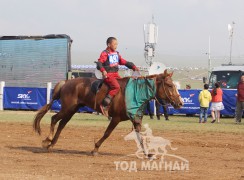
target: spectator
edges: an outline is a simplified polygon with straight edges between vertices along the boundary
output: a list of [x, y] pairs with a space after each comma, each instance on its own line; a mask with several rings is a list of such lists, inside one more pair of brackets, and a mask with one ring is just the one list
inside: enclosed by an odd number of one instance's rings
[[167, 110], [167, 106], [165, 101], [158, 98], [157, 98], [159, 102], [159, 104], [156, 100], [156, 115], [158, 120], [160, 120], [161, 113], [160, 112], [160, 107], [162, 104], [162, 106], [164, 113], [165, 120], [168, 121], [169, 119], [168, 111]]
[[244, 103], [244, 74], [243, 76], [242, 74], [241, 79], [237, 86], [237, 96], [236, 111], [236, 124], [240, 124], [241, 123], [242, 113], [243, 115]]
[[[186, 86], [185, 90], [190, 90], [191, 89], [191, 85], [190, 84], [186, 84]], [[193, 117], [195, 115], [191, 114], [186, 114], [186, 117]]]
[[190, 84], [186, 84], [186, 88], [184, 89], [188, 90], [191, 89], [191, 85]]
[[154, 113], [151, 111], [150, 104], [151, 101], [150, 100], [147, 104], [146, 109], [148, 112], [149, 117], [150, 115], [150, 119], [154, 119]]
[[220, 87], [219, 83], [215, 83], [215, 88], [211, 91], [212, 99], [212, 104], [210, 110], [211, 108], [212, 122], [210, 123], [215, 123], [216, 119], [217, 119], [218, 124], [220, 121], [220, 111], [224, 109], [224, 106], [222, 102], [223, 101], [222, 96], [223, 96], [223, 92], [221, 88]]
[[207, 122], [208, 110], [210, 101], [211, 103], [212, 98], [211, 94], [208, 90], [209, 86], [208, 84], [204, 84], [204, 90], [201, 91], [199, 95], [200, 108], [199, 123], [202, 123], [202, 117], [204, 117], [204, 119], [203, 123], [206, 123]]
[[[169, 120], [169, 116], [167, 110], [166, 103], [165, 101], [158, 98], [156, 99], [158, 99], [160, 103], [156, 102], [158, 101], [155, 102], [156, 110], [156, 115], [158, 120], [160, 120], [161, 113], [160, 112], [160, 108], [161, 104], [163, 108], [165, 119], [165, 120]], [[150, 100], [147, 105], [147, 108], [148, 114], [150, 117], [150, 119], [154, 119], [154, 112], [151, 111], [150, 104]]]

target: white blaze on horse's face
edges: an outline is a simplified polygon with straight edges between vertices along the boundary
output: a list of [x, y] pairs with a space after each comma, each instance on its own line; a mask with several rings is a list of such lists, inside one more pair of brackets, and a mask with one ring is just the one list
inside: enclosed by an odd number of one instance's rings
[[178, 90], [175, 84], [174, 85], [178, 96], [179, 96], [181, 104], [182, 104], [183, 107], [184, 103]]
[[166, 93], [167, 98], [169, 99], [172, 106], [177, 109], [181, 107], [182, 105], [183, 107], [183, 102], [179, 92], [175, 84], [176, 83], [173, 83], [171, 76], [172, 78], [172, 74], [170, 74], [166, 80], [167, 85], [168, 83], [169, 89], [169, 95]]
[[175, 97], [178, 98], [175, 102], [177, 104], [175, 104], [177, 108], [179, 108], [185, 104], [183, 102], [181, 96], [175, 84], [173, 84], [173, 86], [177, 96]]
[[179, 95], [180, 101], [182, 105], [183, 107], [184, 105], [184, 103], [178, 91], [178, 88], [177, 91]]
[[160, 98], [166, 100], [168, 104], [169, 103], [175, 108], [177, 109], [181, 107], [183, 104], [183, 102], [178, 90], [177, 89], [177, 88], [173, 82], [172, 77], [173, 73], [168, 74], [167, 71], [168, 70], [165, 70], [164, 75], [159, 75], [158, 78], [163, 78], [158, 81], [161, 81], [162, 84], [159, 85], [161, 85], [161, 89], [159, 89], [159, 96]]

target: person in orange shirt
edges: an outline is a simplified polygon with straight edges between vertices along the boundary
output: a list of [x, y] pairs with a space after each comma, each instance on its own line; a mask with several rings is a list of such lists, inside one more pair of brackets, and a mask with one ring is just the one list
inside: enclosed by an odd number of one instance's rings
[[220, 87], [219, 83], [215, 83], [215, 87], [211, 92], [212, 97], [212, 101], [211, 108], [210, 107], [212, 118], [212, 122], [210, 123], [214, 123], [217, 119], [218, 124], [220, 121], [220, 111], [224, 109], [224, 106], [222, 102], [223, 100], [222, 95], [223, 97], [223, 92], [221, 88]]

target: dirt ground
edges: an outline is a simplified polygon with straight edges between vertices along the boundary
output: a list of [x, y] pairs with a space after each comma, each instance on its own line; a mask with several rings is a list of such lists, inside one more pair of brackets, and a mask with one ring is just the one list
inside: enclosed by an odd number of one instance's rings
[[[53, 148], [51, 154], [41, 147], [41, 142], [47, 134], [49, 127], [46, 125], [42, 125], [43, 135], [39, 136], [34, 133], [32, 129], [31, 123], [22, 123], [14, 122], [14, 123], [0, 122], [0, 140], [1, 144], [0, 153], [0, 179], [130, 179], [211, 179], [239, 179], [244, 180], [244, 139], [243, 134], [207, 133], [200, 134], [196, 133], [169, 131], [166, 132], [154, 131], [154, 135], [163, 137], [172, 141], [172, 146], [179, 148], [173, 152], [169, 150], [171, 154], [183, 157], [189, 161], [189, 170], [182, 170], [148, 169], [140, 169], [129, 171], [125, 169], [126, 165], [116, 170], [115, 162], [124, 161], [123, 157], [136, 151], [136, 145], [134, 141], [126, 141], [122, 138], [130, 132], [130, 129], [116, 129], [113, 133], [101, 147], [99, 155], [94, 157], [90, 153], [94, 146], [94, 141], [101, 137], [105, 129], [101, 127], [66, 126], [63, 131], [56, 146]], [[135, 157], [126, 156], [126, 161], [130, 162], [135, 161]]]

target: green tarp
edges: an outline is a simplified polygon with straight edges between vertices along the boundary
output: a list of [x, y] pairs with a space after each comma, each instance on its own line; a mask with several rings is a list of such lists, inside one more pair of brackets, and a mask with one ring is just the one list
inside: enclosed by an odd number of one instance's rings
[[130, 78], [126, 86], [125, 93], [125, 100], [127, 112], [127, 116], [128, 115], [130, 119], [135, 120], [135, 118], [139, 117], [143, 115], [144, 107], [150, 99], [154, 98], [156, 93], [156, 88], [154, 79], [140, 79], [136, 79]]

